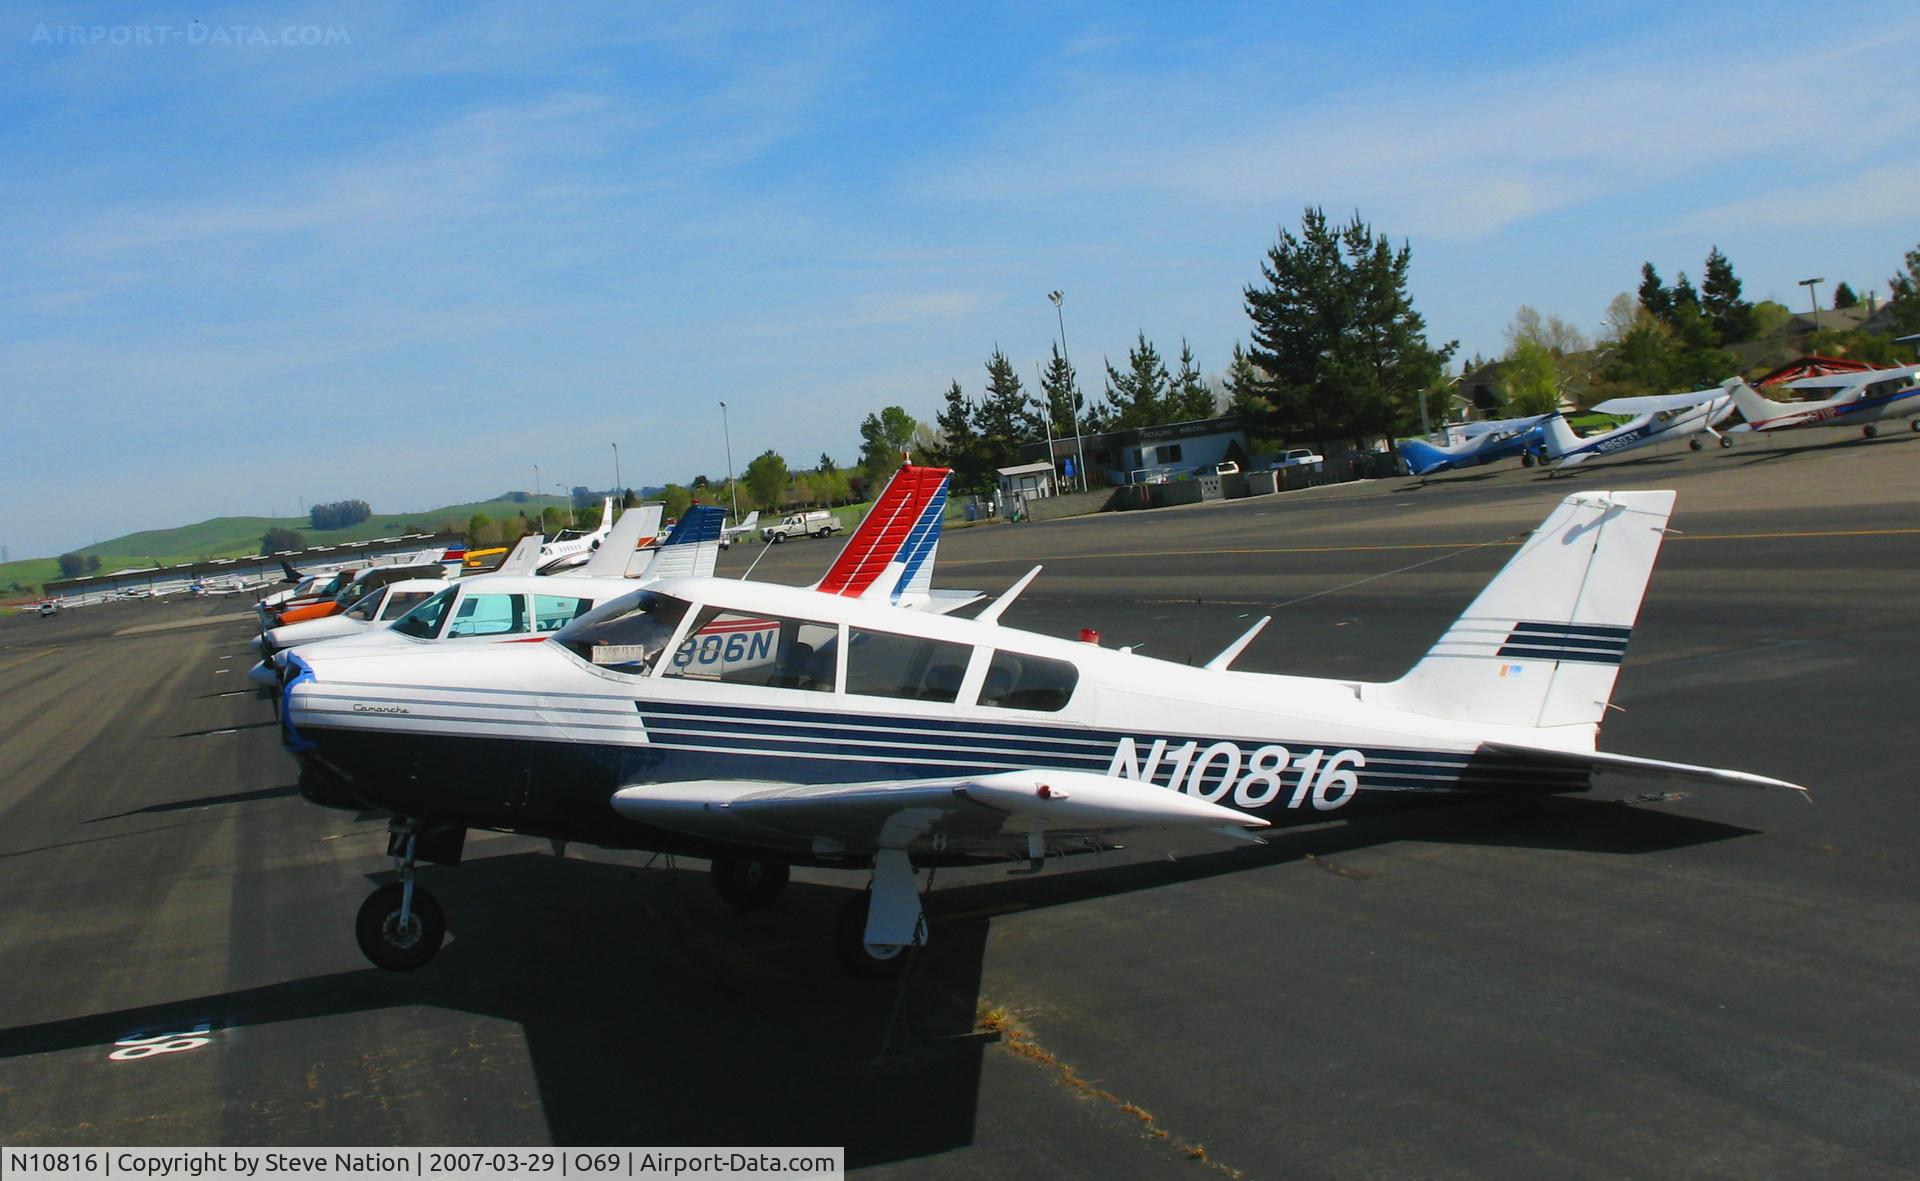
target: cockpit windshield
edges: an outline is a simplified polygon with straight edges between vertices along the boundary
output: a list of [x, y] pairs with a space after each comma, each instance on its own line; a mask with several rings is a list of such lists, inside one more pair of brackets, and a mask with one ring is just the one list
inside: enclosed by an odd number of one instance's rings
[[685, 600], [651, 592], [642, 592], [606, 605], [602, 610], [591, 612], [566, 627], [554, 637], [576, 655], [597, 666], [637, 675], [649, 671], [676, 631], [690, 606]]
[[415, 638], [430, 639], [437, 634], [458, 588], [451, 586], [428, 598], [392, 624], [392, 630]]
[[365, 595], [352, 605], [344, 614], [348, 617], [370, 622], [374, 620], [380, 604], [382, 596], [378, 589]]

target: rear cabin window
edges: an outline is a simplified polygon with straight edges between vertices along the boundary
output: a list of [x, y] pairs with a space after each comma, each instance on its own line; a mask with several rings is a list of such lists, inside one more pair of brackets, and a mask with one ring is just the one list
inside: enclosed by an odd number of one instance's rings
[[703, 609], [660, 676], [831, 693], [836, 684], [837, 625], [786, 617], [767, 617], [708, 607]]
[[1005, 651], [995, 651], [978, 697], [980, 706], [1049, 712], [1061, 710], [1070, 699], [1077, 682], [1077, 668], [1068, 661]]
[[372, 621], [379, 607], [381, 596], [380, 592], [376, 591], [366, 595], [347, 610], [344, 614], [349, 617], [365, 621]]
[[431, 591], [406, 591], [393, 593], [379, 616], [384, 620], [397, 619], [430, 597]]
[[392, 625], [392, 631], [417, 638], [432, 639], [437, 635], [450, 605], [457, 592], [457, 588], [450, 587], [434, 594], [411, 610]]
[[583, 597], [536, 594], [534, 598], [535, 631], [544, 633], [557, 631], [592, 607], [594, 601]]
[[524, 598], [518, 595], [473, 593], [464, 597], [459, 604], [447, 632], [447, 639], [524, 633], [529, 629]]
[[850, 627], [847, 664], [846, 693], [948, 703], [956, 700], [972, 649], [968, 645]]

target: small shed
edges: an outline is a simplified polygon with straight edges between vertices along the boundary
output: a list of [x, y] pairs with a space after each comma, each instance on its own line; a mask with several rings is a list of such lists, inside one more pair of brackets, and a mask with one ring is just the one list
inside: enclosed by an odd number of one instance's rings
[[1033, 499], [1055, 496], [1055, 473], [1051, 462], [1041, 461], [996, 469], [1002, 499], [1010, 499], [1017, 495], [1024, 499]]

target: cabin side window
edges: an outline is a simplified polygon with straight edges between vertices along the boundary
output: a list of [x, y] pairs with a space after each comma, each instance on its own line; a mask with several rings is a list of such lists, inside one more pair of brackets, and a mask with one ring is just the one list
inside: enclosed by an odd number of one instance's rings
[[837, 679], [837, 625], [787, 617], [753, 615], [711, 606], [701, 609], [687, 635], [659, 675], [700, 681], [832, 692]]
[[381, 594], [376, 591], [368, 594], [348, 608], [344, 613], [347, 617], [370, 622], [375, 618], [375, 613], [379, 609]]
[[607, 602], [561, 630], [555, 640], [594, 666], [632, 675], [646, 675], [670, 642], [690, 607], [686, 600], [648, 592]]
[[968, 645], [850, 627], [847, 666], [846, 693], [948, 703], [956, 701], [972, 650]]
[[995, 651], [982, 684], [979, 705], [999, 708], [1052, 712], [1065, 708], [1077, 684], [1077, 667], [1067, 661], [1007, 651]]
[[431, 592], [423, 591], [399, 591], [392, 594], [381, 612], [381, 619], [386, 620], [397, 619], [427, 599]]
[[472, 593], [462, 599], [447, 632], [448, 639], [525, 633], [528, 629], [525, 600], [521, 595]]
[[584, 597], [537, 594], [533, 596], [534, 608], [535, 632], [545, 633], [557, 631], [593, 607], [593, 601]]
[[449, 587], [432, 596], [409, 611], [391, 626], [394, 631], [421, 639], [431, 639], [437, 634], [451, 602], [457, 593], [457, 588]]

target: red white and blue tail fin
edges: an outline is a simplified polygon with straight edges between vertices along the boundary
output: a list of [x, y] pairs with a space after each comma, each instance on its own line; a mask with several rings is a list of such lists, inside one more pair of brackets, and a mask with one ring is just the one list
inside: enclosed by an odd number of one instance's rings
[[1673, 491], [1579, 492], [1564, 499], [1418, 664], [1400, 680], [1380, 687], [1381, 705], [1449, 720], [1515, 727], [1568, 728], [1566, 738], [1591, 751], [1675, 501]]
[[814, 590], [850, 597], [884, 599], [897, 605], [912, 606], [927, 603], [951, 469], [905, 465], [897, 471]]

